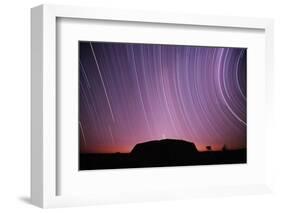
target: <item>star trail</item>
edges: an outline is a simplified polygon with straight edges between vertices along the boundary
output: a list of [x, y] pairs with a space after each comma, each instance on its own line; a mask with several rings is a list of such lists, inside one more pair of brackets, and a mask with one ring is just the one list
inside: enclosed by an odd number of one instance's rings
[[167, 138], [180, 139], [193, 142], [200, 151], [206, 150], [206, 146], [211, 146], [215, 150], [219, 150], [225, 145], [230, 149], [246, 148], [246, 68], [247, 50], [243, 48], [213, 47], [202, 47], [178, 45], [146, 44], [117, 43], [105, 42], [89, 42], [79, 41], [79, 144], [81, 153], [112, 153], [119, 152], [123, 153], [130, 152], [136, 143]]

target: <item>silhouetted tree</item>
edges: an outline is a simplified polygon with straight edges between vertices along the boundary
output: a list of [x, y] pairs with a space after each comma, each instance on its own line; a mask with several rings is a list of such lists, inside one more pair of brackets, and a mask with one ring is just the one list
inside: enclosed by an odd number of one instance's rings
[[206, 149], [209, 151], [213, 150], [212, 149], [212, 147], [210, 146], [206, 146]]
[[224, 144], [222, 148], [222, 151], [227, 151], [227, 146]]

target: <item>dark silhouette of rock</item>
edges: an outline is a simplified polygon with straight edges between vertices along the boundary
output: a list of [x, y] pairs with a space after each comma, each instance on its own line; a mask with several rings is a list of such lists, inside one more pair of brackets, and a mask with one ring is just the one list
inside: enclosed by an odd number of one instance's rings
[[79, 170], [106, 169], [131, 168], [153, 167], [174, 166], [201, 165], [223, 164], [242, 163], [247, 163], [247, 153], [246, 149], [240, 149], [234, 150], [224, 149], [217, 151], [211, 149], [204, 151], [198, 151], [194, 143], [182, 140], [170, 139], [165, 139], [163, 140], [157, 140], [136, 144], [130, 153], [80, 153], [79, 162]]
[[152, 141], [136, 144], [134, 147], [131, 152], [132, 156], [142, 161], [145, 161], [153, 163], [166, 163], [164, 162], [174, 163], [193, 160], [194, 158], [198, 153], [198, 151], [196, 147], [193, 143], [182, 140], [169, 139], [166, 139], [162, 140]]

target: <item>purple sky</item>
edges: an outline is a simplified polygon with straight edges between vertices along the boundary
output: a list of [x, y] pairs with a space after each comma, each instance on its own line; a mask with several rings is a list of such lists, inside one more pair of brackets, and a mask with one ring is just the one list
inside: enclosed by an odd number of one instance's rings
[[246, 148], [246, 48], [230, 48], [198, 47], [174, 45], [116, 43], [96, 42], [79, 42], [79, 118], [80, 152], [86, 153], [91, 152], [130, 152], [136, 143], [166, 138], [181, 139], [193, 142], [199, 150], [204, 150], [209, 144], [214, 149], [221, 149], [224, 144], [230, 149]]

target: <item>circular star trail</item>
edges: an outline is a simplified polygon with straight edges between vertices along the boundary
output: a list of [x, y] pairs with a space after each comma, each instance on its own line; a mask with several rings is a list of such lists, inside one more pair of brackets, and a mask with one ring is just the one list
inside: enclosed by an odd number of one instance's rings
[[199, 150], [205, 150], [205, 146], [210, 146], [214, 149], [220, 149], [225, 145], [230, 149], [246, 148], [246, 49], [240, 48], [199, 47], [178, 45], [141, 44], [95, 42], [79, 42], [79, 133], [80, 153], [97, 153], [130, 152], [134, 145], [141, 142], [166, 138], [179, 139], [193, 142]]

